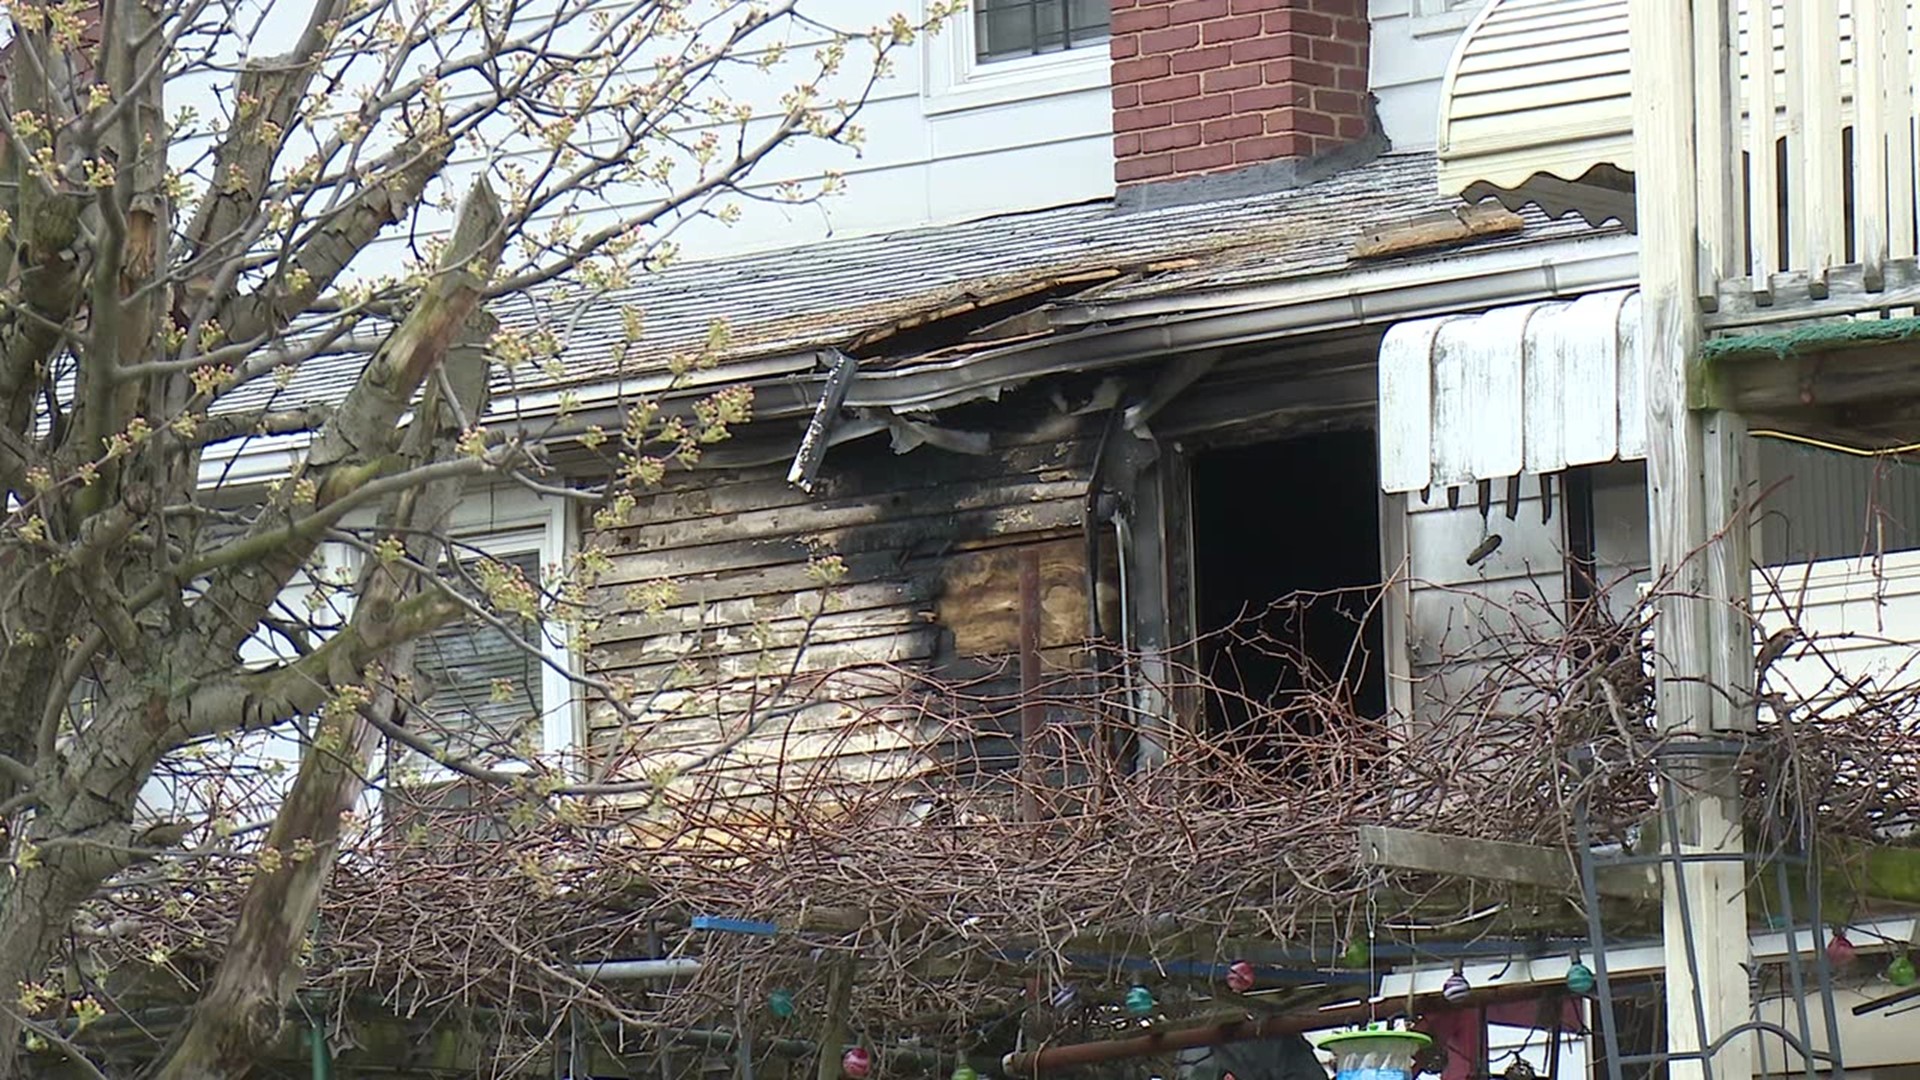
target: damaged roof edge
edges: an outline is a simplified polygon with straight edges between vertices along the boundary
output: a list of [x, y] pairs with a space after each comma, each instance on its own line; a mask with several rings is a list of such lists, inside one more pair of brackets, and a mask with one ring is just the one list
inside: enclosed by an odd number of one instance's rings
[[[907, 411], [940, 409], [991, 394], [997, 389], [1051, 374], [1122, 365], [1189, 350], [1246, 344], [1269, 338], [1395, 322], [1531, 300], [1564, 297], [1637, 283], [1637, 240], [1617, 235], [1336, 275], [1323, 275], [1186, 297], [1069, 305], [1081, 330], [936, 361], [862, 371], [844, 401], [846, 407]], [[837, 353], [833, 348], [809, 350], [714, 368], [688, 394], [738, 382], [793, 386], [791, 401], [754, 411], [758, 420], [812, 414]], [[576, 411], [646, 394], [677, 393], [661, 379], [647, 378], [573, 392]], [[503, 406], [503, 413], [521, 419], [538, 419], [557, 411], [562, 392], [526, 394]]]
[[940, 362], [864, 372], [847, 397], [848, 407], [933, 411], [996, 393], [999, 389], [1039, 377], [1122, 365], [1203, 349], [1228, 347], [1301, 334], [1388, 324], [1406, 319], [1535, 299], [1563, 298], [1637, 281], [1637, 247], [1631, 237], [1612, 237], [1531, 250], [1521, 259], [1511, 254], [1458, 260], [1447, 266], [1412, 266], [1295, 281], [1290, 288], [1273, 286], [1237, 291], [1231, 296], [1201, 299], [1183, 312], [1133, 314], [1126, 305], [1101, 305], [1103, 316], [1078, 333], [1010, 345], [1003, 349]]
[[[1569, 239], [1536, 246], [1463, 254], [1393, 266], [1229, 288], [1206, 293], [1057, 305], [1079, 325], [1150, 317], [1201, 318], [1217, 311], [1282, 305], [1339, 296], [1419, 290], [1431, 310], [1401, 311], [1390, 301], [1369, 304], [1370, 314], [1385, 313], [1396, 319], [1486, 307], [1540, 295], [1572, 295], [1588, 289], [1637, 281], [1637, 236], [1616, 233], [1600, 237]], [[1544, 282], [1526, 281], [1541, 274]], [[1546, 292], [1525, 292], [1545, 286]]]
[[[862, 372], [849, 386], [843, 407], [903, 412], [933, 411], [992, 396], [1035, 378], [1132, 364], [1199, 349], [1226, 347], [1319, 332], [1391, 323], [1512, 303], [1565, 297], [1637, 283], [1637, 239], [1616, 235], [1348, 273], [1326, 274], [1202, 294], [1067, 306], [1082, 329], [955, 358]], [[661, 374], [566, 391], [541, 391], [508, 397], [499, 403], [502, 424], [551, 420], [564, 409], [579, 417], [641, 396], [692, 397], [743, 382], [756, 386], [755, 420], [813, 417], [839, 350], [811, 348], [719, 365], [680, 385]], [[201, 472], [231, 467], [248, 476], [282, 472], [294, 447], [275, 443], [257, 455], [249, 443], [236, 454], [216, 454], [210, 447]]]

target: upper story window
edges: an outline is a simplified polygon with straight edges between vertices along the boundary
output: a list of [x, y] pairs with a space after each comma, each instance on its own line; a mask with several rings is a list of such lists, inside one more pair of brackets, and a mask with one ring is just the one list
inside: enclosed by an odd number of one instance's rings
[[980, 0], [975, 10], [975, 61], [985, 63], [1062, 51], [1107, 40], [1110, 0]]
[[1481, 9], [1487, 5], [1488, 0], [1413, 0], [1411, 8], [1413, 19], [1412, 30], [1415, 36], [1423, 36], [1452, 33], [1463, 29]]

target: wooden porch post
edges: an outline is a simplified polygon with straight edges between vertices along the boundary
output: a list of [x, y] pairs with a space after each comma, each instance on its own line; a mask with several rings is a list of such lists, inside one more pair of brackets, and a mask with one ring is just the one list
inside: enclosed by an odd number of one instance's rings
[[[1631, 0], [1630, 13], [1642, 314], [1639, 348], [1649, 413], [1648, 489], [1654, 578], [1664, 584], [1654, 627], [1657, 715], [1668, 732], [1710, 740], [1746, 726], [1742, 714], [1750, 711], [1753, 652], [1745, 610], [1750, 600], [1750, 560], [1745, 523], [1732, 527], [1744, 492], [1744, 423], [1734, 414], [1693, 409], [1701, 332], [1698, 298], [1730, 251], [1730, 209], [1702, 203], [1729, 196], [1717, 177], [1725, 161], [1701, 161], [1701, 148], [1731, 148], [1732, 98], [1723, 76], [1728, 28], [1726, 0]], [[1668, 1050], [1694, 1053], [1751, 1018], [1743, 864], [1730, 860], [1692, 863], [1663, 877]], [[1668, 758], [1667, 803], [1678, 818], [1680, 847], [1686, 853], [1738, 856], [1743, 849], [1739, 792], [1728, 760], [1705, 755]], [[1752, 1039], [1734, 1038], [1708, 1061], [1674, 1061], [1672, 1080], [1748, 1080], [1752, 1075]]]

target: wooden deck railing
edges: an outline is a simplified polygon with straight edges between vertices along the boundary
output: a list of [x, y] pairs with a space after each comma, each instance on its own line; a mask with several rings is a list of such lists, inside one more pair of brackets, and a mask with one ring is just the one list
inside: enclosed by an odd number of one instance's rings
[[1916, 219], [1916, 120], [1920, 106], [1920, 4], [1913, 0], [1695, 0], [1693, 50], [1701, 242], [1700, 283], [1711, 305], [1753, 310], [1776, 307], [1783, 318], [1804, 302], [1817, 302], [1825, 314], [1912, 306], [1920, 296], [1920, 223]]

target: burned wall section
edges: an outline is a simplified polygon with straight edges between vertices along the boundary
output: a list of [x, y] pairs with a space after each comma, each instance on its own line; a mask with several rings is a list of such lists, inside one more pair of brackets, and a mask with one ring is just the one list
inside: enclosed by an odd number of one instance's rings
[[[1476, 487], [1459, 488], [1451, 498], [1443, 488], [1405, 496], [1405, 563], [1398, 571], [1404, 610], [1407, 665], [1400, 706], [1410, 712], [1408, 739], [1413, 745], [1454, 748], [1472, 758], [1435, 767], [1479, 771], [1488, 776], [1510, 766], [1509, 757], [1524, 755], [1531, 729], [1525, 720], [1539, 705], [1535, 675], [1547, 684], [1551, 673], [1534, 671], [1539, 653], [1530, 643], [1558, 638], [1566, 625], [1565, 505], [1558, 476], [1547, 498], [1537, 476], [1523, 476], [1490, 485], [1484, 504]], [[1483, 740], [1468, 748], [1446, 734], [1463, 726], [1481, 732]], [[1512, 718], [1508, 733], [1502, 717]]]
[[[1038, 562], [1041, 644], [1047, 669], [1058, 672], [1081, 662], [1089, 587], [1081, 515], [1104, 413], [1076, 415], [1045, 396], [1030, 396], [939, 418], [988, 437], [988, 452], [968, 455], [925, 445], [897, 455], [882, 436], [833, 447], [810, 495], [786, 483], [786, 465], [674, 473], [617, 528], [594, 530], [584, 540], [612, 560], [595, 597], [603, 618], [591, 640], [588, 667], [597, 675], [632, 679], [637, 724], [602, 700], [589, 705], [590, 738], [602, 767], [624, 776], [682, 767], [717, 746], [732, 744], [722, 764], [702, 769], [703, 780], [745, 800], [806, 785], [865, 784], [926, 772], [960, 775], [1006, 769], [1017, 763], [1017, 706], [972, 726], [963, 716], [965, 702], [1018, 692], [1021, 552]], [[939, 686], [966, 688], [943, 699]]]

